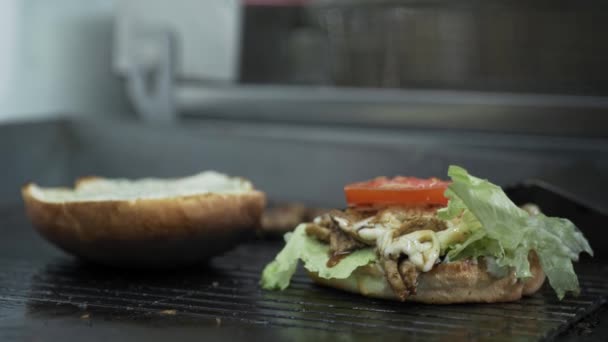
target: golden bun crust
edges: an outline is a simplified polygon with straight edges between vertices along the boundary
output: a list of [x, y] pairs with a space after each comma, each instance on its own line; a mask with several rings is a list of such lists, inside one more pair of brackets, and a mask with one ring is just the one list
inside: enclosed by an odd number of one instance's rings
[[[419, 274], [416, 294], [408, 297], [406, 301], [419, 302], [431, 304], [478, 303], [490, 303], [516, 301], [525, 295], [532, 295], [541, 287], [546, 279], [535, 253], [531, 253], [529, 258], [532, 276], [525, 281], [518, 281], [513, 272], [502, 278], [497, 278], [488, 273], [482, 260], [475, 262], [468, 260], [436, 265], [431, 271]], [[383, 269], [375, 263], [356, 270], [348, 279], [327, 279], [319, 278], [315, 273], [308, 273], [315, 283], [370, 297], [394, 300], [398, 300], [386, 279]]]
[[[266, 201], [264, 193], [256, 190], [239, 193], [207, 193], [177, 197], [124, 200], [49, 202], [37, 198], [32, 192], [34, 184], [28, 184], [21, 188], [27, 214], [40, 234], [67, 252], [103, 264], [127, 267], [177, 267], [198, 262], [233, 246], [239, 237], [255, 230], [259, 225]], [[75, 182], [77, 187], [87, 182], [94, 182], [96, 177], [88, 177]]]

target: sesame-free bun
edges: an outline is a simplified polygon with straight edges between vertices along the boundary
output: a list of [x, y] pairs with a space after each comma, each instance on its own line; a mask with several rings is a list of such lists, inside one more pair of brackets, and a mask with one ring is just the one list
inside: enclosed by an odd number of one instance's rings
[[[506, 277], [495, 277], [486, 270], [485, 261], [481, 258], [478, 263], [470, 260], [459, 261], [435, 265], [431, 271], [419, 274], [416, 295], [410, 295], [405, 301], [419, 302], [431, 304], [478, 303], [490, 303], [516, 301], [525, 296], [534, 294], [544, 284], [545, 276], [535, 253], [531, 253], [529, 258], [532, 277], [519, 282], [512, 271]], [[374, 263], [359, 268], [346, 279], [326, 279], [318, 277], [316, 273], [308, 273], [315, 283], [370, 297], [394, 300], [398, 300], [387, 280], [383, 270], [378, 264]]]
[[219, 173], [208, 171], [189, 177], [177, 179], [147, 179], [133, 180], [90, 177], [79, 179], [74, 189], [62, 188], [44, 188], [29, 183], [21, 190], [28, 216], [40, 234], [65, 251], [93, 262], [120, 267], [177, 267], [201, 262], [234, 246], [241, 238], [253, 232], [259, 225], [266, 201], [264, 193], [255, 190], [250, 182], [244, 179], [229, 177]]

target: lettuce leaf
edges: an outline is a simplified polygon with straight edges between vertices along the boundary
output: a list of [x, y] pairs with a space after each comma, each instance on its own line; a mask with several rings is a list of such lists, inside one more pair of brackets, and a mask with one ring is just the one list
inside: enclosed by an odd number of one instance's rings
[[532, 250], [537, 253], [542, 267], [551, 285], [561, 300], [568, 291], [576, 294], [580, 291], [577, 277], [573, 270], [572, 261], [577, 261], [579, 253], [584, 252], [593, 255], [591, 247], [580, 231], [567, 219], [548, 217], [542, 214], [532, 216], [515, 205], [506, 195], [501, 188], [485, 180], [469, 175], [465, 169], [451, 165], [447, 174], [454, 180], [445, 193], [450, 200], [447, 207], [439, 212], [440, 218], [449, 219], [461, 217], [459, 224], [472, 227], [480, 224], [483, 230], [477, 230], [465, 241], [448, 248], [447, 261], [482, 256], [492, 256], [498, 268], [513, 267], [518, 278], [531, 277], [528, 255]]
[[375, 261], [377, 257], [373, 248], [364, 248], [356, 251], [343, 258], [338, 264], [332, 267], [327, 267], [327, 262], [329, 258], [329, 246], [306, 234], [306, 224], [300, 224], [293, 232], [285, 235], [286, 244], [282, 250], [271, 263], [267, 265], [263, 271], [260, 285], [265, 289], [271, 290], [276, 289], [282, 290], [288, 287], [291, 279], [297, 268], [298, 260], [302, 260], [305, 268], [309, 271], [318, 273], [319, 277], [327, 279], [333, 278], [342, 279], [348, 278], [355, 269]]

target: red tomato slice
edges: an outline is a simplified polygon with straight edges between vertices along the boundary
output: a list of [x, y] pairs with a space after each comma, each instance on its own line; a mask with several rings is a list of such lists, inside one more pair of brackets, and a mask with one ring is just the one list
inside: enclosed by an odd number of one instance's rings
[[426, 204], [430, 204], [447, 205], [448, 200], [444, 195], [444, 193], [450, 183], [436, 178], [423, 179], [412, 177], [406, 177], [398, 176], [393, 178], [379, 177], [372, 180], [350, 184], [344, 187], [346, 200], [349, 206], [355, 206], [381, 204], [403, 204], [407, 205]]

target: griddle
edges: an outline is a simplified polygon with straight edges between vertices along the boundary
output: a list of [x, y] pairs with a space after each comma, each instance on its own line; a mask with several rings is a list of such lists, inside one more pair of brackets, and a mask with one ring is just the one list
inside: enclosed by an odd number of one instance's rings
[[[607, 141], [568, 138], [496, 135], [412, 130], [405, 131], [371, 130], [206, 121], [166, 127], [143, 126], [137, 123], [94, 120], [51, 122], [0, 127], [0, 279], [0, 341], [123, 341], [298, 340], [479, 340], [538, 340], [545, 339], [605, 341], [608, 334], [608, 267], [605, 262], [606, 240], [603, 230], [606, 221], [605, 174]], [[18, 186], [31, 179], [48, 186], [69, 184], [76, 177], [93, 173], [108, 177], [177, 176], [211, 168], [250, 178], [275, 201], [301, 201], [311, 206], [336, 207], [343, 203], [340, 186], [347, 182], [403, 172], [424, 177], [442, 174], [452, 162], [505, 186], [533, 177], [554, 183], [569, 192], [557, 191], [534, 181], [510, 188], [509, 195], [520, 204], [527, 201], [537, 202], [548, 214], [569, 217], [583, 229], [596, 253], [595, 259], [585, 258], [576, 266], [582, 284], [582, 295], [559, 301], [547, 285], [538, 294], [515, 303], [500, 304], [435, 306], [375, 300], [313, 285], [304, 274], [298, 273], [291, 288], [283, 292], [263, 292], [257, 285], [262, 268], [283, 245], [281, 240], [251, 240], [197, 268], [158, 272], [138, 272], [105, 268], [80, 262], [44, 242], [30, 225], [19, 202]]]
[[[575, 323], [602, 307], [608, 297], [608, 266], [585, 259], [576, 267], [583, 290], [578, 297], [569, 296], [560, 302], [546, 283], [539, 293], [515, 303], [436, 306], [371, 299], [313, 285], [301, 269], [295, 276], [290, 288], [282, 292], [264, 291], [258, 285], [260, 272], [284, 244], [279, 240], [252, 240], [200, 267], [166, 272], [138, 272], [106, 268], [78, 261], [46, 247], [32, 231], [20, 205], [2, 206], [0, 224], [6, 233], [0, 246], [0, 340], [47, 340], [84, 338], [88, 340], [127, 339], [166, 340], [172, 336], [185, 340], [200, 338], [241, 339], [249, 338], [298, 340], [356, 338], [366, 339], [393, 338], [413, 340], [529, 340], [552, 339], [573, 328]], [[547, 189], [531, 190], [537, 199], [548, 198], [559, 203], [559, 197], [539, 194]], [[514, 190], [521, 195], [522, 187]]]

